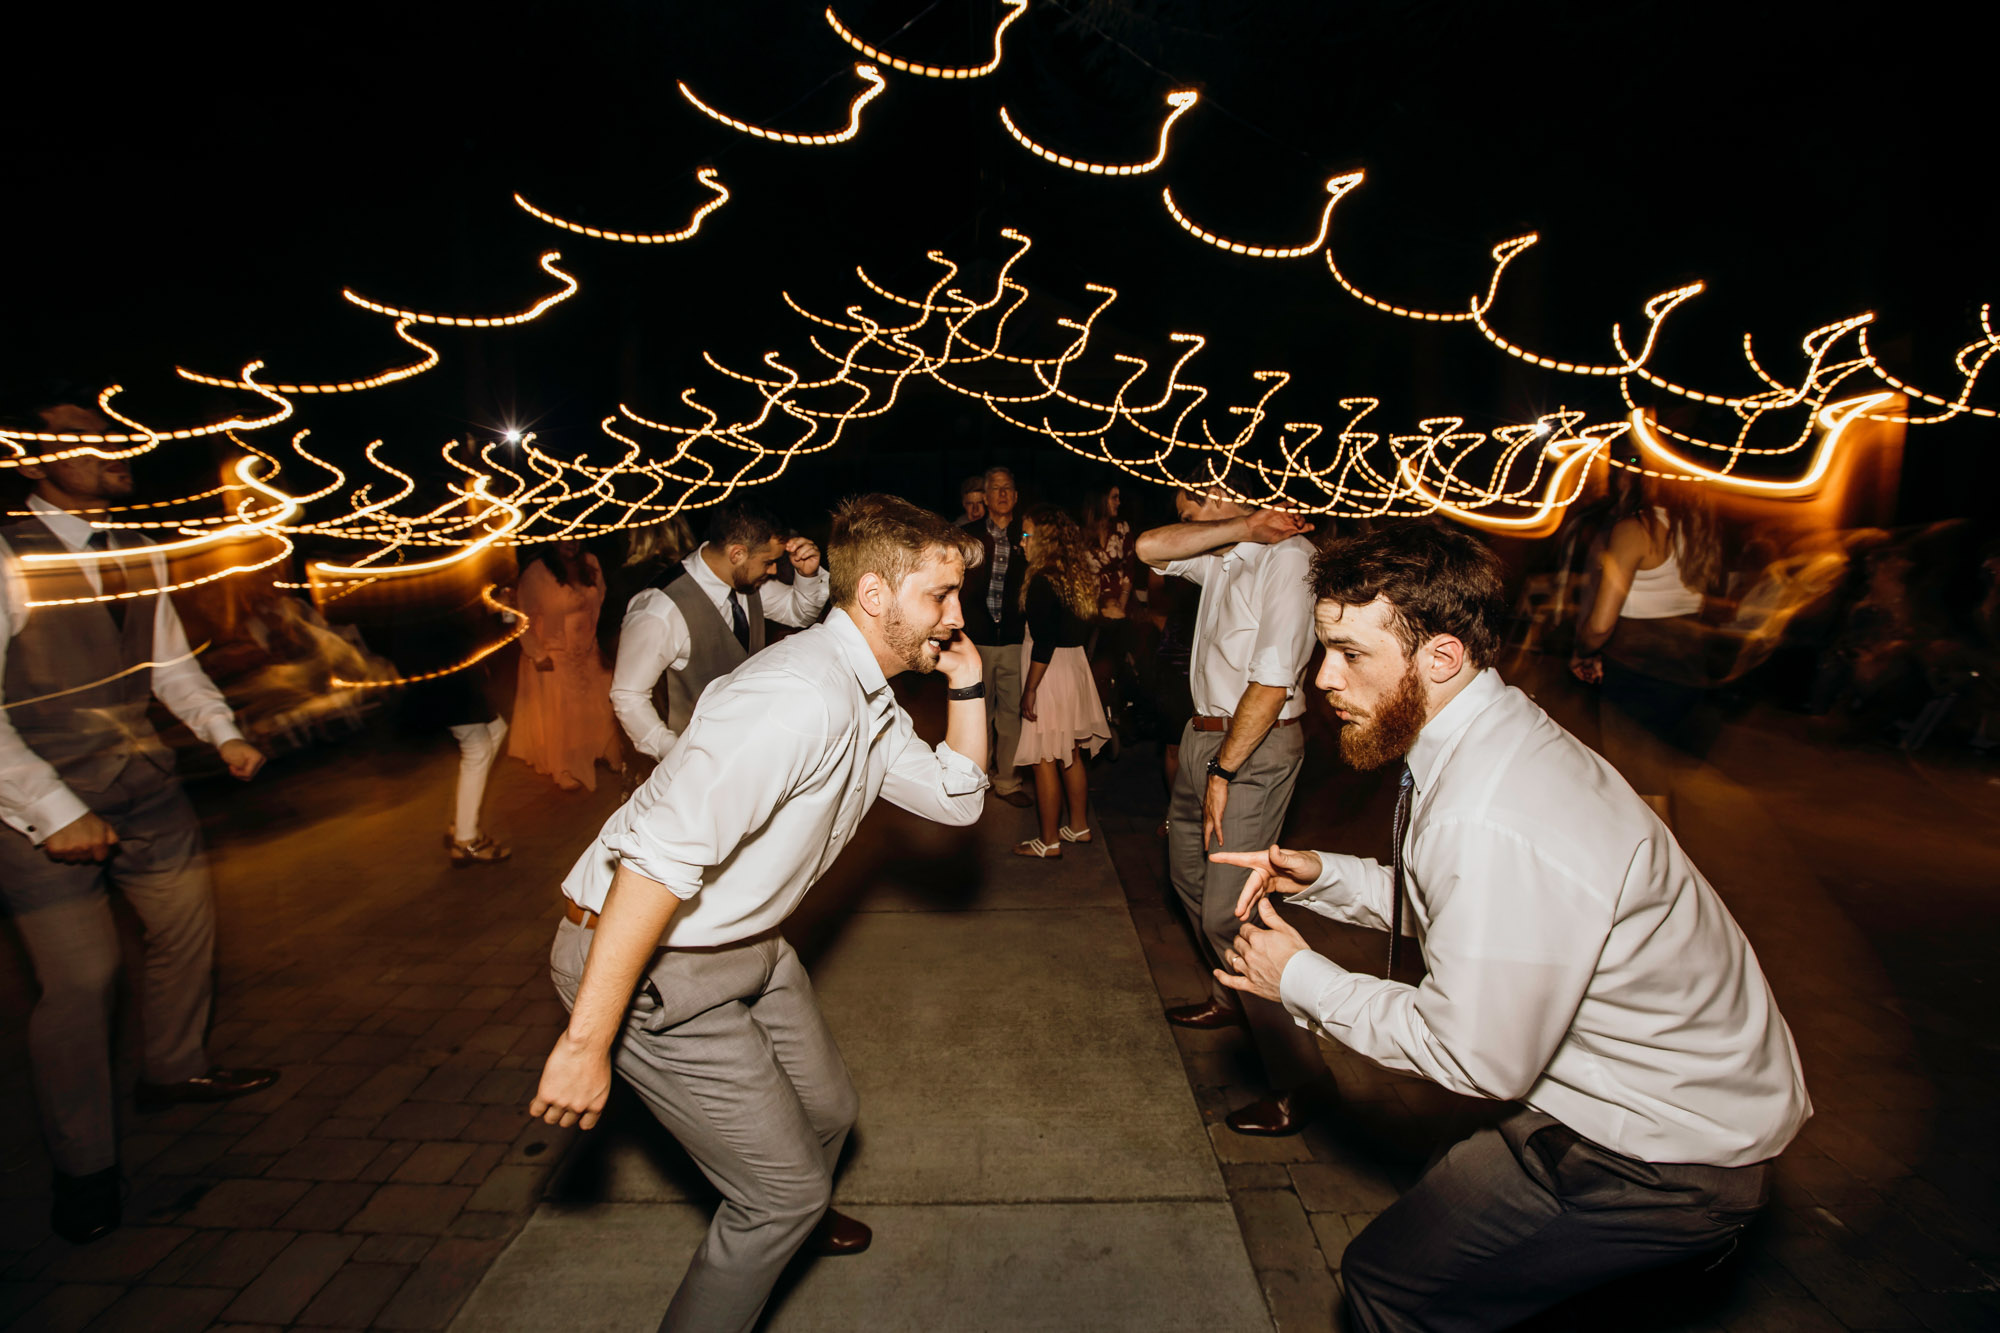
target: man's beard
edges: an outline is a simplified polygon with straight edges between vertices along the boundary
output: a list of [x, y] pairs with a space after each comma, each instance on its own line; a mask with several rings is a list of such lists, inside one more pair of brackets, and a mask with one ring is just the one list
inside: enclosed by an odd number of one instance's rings
[[1406, 756], [1425, 725], [1425, 694], [1422, 680], [1415, 662], [1411, 661], [1393, 693], [1388, 696], [1362, 721], [1344, 723], [1338, 738], [1341, 755], [1350, 766], [1361, 771], [1373, 770], [1392, 760]]
[[918, 630], [903, 613], [900, 606], [892, 602], [883, 625], [883, 634], [888, 645], [906, 665], [909, 670], [922, 674], [929, 674], [937, 669], [939, 656], [931, 642], [930, 634]]

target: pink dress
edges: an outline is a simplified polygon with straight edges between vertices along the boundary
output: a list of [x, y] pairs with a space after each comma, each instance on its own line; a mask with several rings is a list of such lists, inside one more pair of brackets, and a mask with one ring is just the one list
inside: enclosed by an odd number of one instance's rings
[[[509, 753], [561, 782], [564, 774], [594, 791], [596, 761], [602, 758], [615, 768], [622, 763], [622, 752], [609, 696], [611, 673], [601, 660], [595, 631], [606, 588], [596, 559], [586, 553], [585, 559], [595, 581], [589, 585], [560, 583], [541, 559], [533, 562], [519, 579], [516, 602], [531, 622], [523, 636], [514, 712], [509, 735]], [[545, 655], [555, 660], [553, 671], [538, 670], [533, 663]]]

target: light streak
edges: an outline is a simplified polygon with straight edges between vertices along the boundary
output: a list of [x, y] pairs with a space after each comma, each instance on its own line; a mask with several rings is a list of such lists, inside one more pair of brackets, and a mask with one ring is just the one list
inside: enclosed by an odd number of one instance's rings
[[367, 299], [348, 289], [342, 291], [343, 298], [362, 308], [396, 319], [441, 326], [486, 328], [520, 325], [537, 319], [550, 308], [574, 295], [580, 289], [577, 280], [555, 266], [561, 256], [559, 252], [549, 250], [539, 257], [539, 266], [564, 284], [563, 290], [548, 295], [523, 311], [506, 315], [474, 317], [432, 314], [392, 307]]
[[843, 25], [833, 8], [827, 8], [824, 15], [830, 27], [846, 43], [875, 62], [903, 72], [924, 77], [951, 80], [980, 78], [995, 73], [1001, 62], [1003, 37], [1007, 28], [1027, 11], [1028, 0], [1003, 0], [1010, 10], [996, 26], [993, 36], [994, 46], [992, 59], [982, 66], [951, 68], [905, 61], [869, 45]]
[[27, 698], [0, 702], [0, 711], [42, 702], [94, 689], [143, 671], [173, 666], [193, 660], [211, 646], [212, 641], [204, 641], [202, 644], [179, 656], [162, 660], [141, 662], [91, 682]]
[[336, 676], [329, 679], [331, 687], [348, 689], [383, 689], [443, 678], [469, 668], [520, 638], [528, 629], [531, 619], [518, 609], [499, 603], [493, 596], [496, 585], [488, 584], [481, 590], [480, 601], [495, 613], [514, 615], [516, 622], [508, 633], [495, 642], [484, 646], [450, 666], [421, 674], [380, 679], [353, 680]]
[[641, 245], [678, 243], [690, 239], [698, 233], [705, 218], [729, 200], [730, 192], [719, 180], [718, 174], [714, 168], [704, 167], [695, 172], [697, 180], [717, 196], [704, 204], [694, 213], [686, 227], [676, 232], [644, 234], [610, 231], [565, 220], [536, 207], [517, 192], [512, 197], [518, 206], [541, 221], [589, 237]]
[[1296, 258], [1313, 252], [1326, 243], [1334, 207], [1344, 195], [1362, 183], [1365, 174], [1360, 170], [1336, 176], [1328, 180], [1325, 187], [1330, 197], [1323, 210], [1318, 233], [1312, 241], [1302, 246], [1288, 247], [1255, 246], [1229, 240], [1204, 229], [1187, 217], [1175, 203], [1170, 187], [1162, 189], [1162, 198], [1165, 206], [1175, 221], [1196, 238], [1210, 245], [1234, 253], [1256, 258]]
[[1128, 165], [1108, 165], [1082, 162], [1044, 147], [1030, 138], [1015, 125], [1006, 107], [1000, 107], [999, 117], [1003, 126], [1014, 139], [1030, 152], [1056, 165], [1087, 174], [1115, 176], [1128, 176], [1150, 173], [1163, 164], [1166, 158], [1169, 135], [1174, 123], [1198, 102], [1199, 94], [1194, 90], [1182, 90], [1168, 94], [1167, 101], [1172, 109], [1161, 126], [1156, 154], [1146, 162]]
[[[87, 455], [108, 459], [128, 458], [147, 452], [162, 441], [203, 438], [235, 429], [252, 431], [282, 422], [293, 414], [293, 405], [273, 389], [255, 382], [254, 374], [263, 367], [263, 361], [252, 361], [244, 367], [238, 379], [226, 387], [247, 389], [268, 399], [278, 406], [270, 416], [253, 419], [238, 417], [201, 426], [158, 431], [142, 428], [130, 433], [35, 432], [0, 427], [0, 444], [12, 445], [16, 451], [15, 457], [0, 457], [0, 468], [33, 465]], [[129, 421], [109, 407], [112, 398], [124, 389], [114, 383], [98, 395], [99, 407], [116, 420]], [[79, 447], [30, 455], [19, 445], [22, 441], [74, 445]], [[94, 446], [139, 444], [138, 448], [108, 451]]]
[[[424, 354], [418, 361], [359, 380], [317, 384], [275, 384], [267, 387], [279, 394], [315, 395], [366, 391], [411, 378], [437, 366], [441, 360], [438, 351], [408, 332], [413, 318], [399, 318], [394, 325], [395, 335]], [[229, 380], [198, 373], [178, 366], [175, 373], [190, 381], [216, 387], [241, 387], [240, 380]]]
[[1631, 429], [1642, 454], [1674, 474], [1712, 483], [1726, 489], [1767, 498], [1800, 498], [1817, 492], [1839, 448], [1842, 435], [1854, 421], [1867, 418], [1871, 410], [1893, 399], [1895, 395], [1887, 392], [1869, 394], [1820, 407], [1812, 419], [1824, 430], [1808, 470], [1796, 480], [1771, 480], [1746, 477], [1705, 468], [1667, 448], [1644, 412], [1634, 411], [1630, 418]]
[[848, 124], [843, 130], [827, 134], [805, 135], [769, 130], [732, 117], [706, 104], [683, 82], [678, 83], [680, 93], [696, 108], [713, 119], [741, 132], [767, 140], [801, 146], [826, 146], [848, 142], [859, 133], [862, 109], [886, 89], [886, 81], [872, 65], [857, 64], [854, 71], [871, 86], [857, 96], [850, 105]]

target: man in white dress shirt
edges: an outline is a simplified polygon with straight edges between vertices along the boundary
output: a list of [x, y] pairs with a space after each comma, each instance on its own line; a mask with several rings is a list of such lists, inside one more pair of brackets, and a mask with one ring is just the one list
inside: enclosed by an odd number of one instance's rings
[[[52, 1226], [71, 1242], [93, 1239], [117, 1227], [121, 1214], [111, 1046], [112, 1001], [122, 958], [108, 891], [116, 887], [144, 924], [142, 1110], [241, 1096], [276, 1081], [272, 1070], [212, 1068], [204, 1050], [212, 996], [214, 908], [197, 818], [173, 775], [173, 758], [146, 718], [154, 695], [198, 736], [216, 746], [234, 777], [250, 779], [264, 760], [238, 733], [231, 708], [195, 661], [171, 600], [157, 591], [168, 579], [166, 560], [129, 532], [96, 525], [133, 491], [129, 462], [87, 453], [18, 468], [34, 489], [18, 519], [0, 519], [0, 822], [0, 893], [26, 947], [40, 991], [27, 1032], [36, 1094], [55, 1172]], [[100, 435], [116, 428], [81, 402], [56, 402], [39, 410], [44, 430]]]
[[[755, 656], [703, 694], [685, 733], [653, 775], [612, 818], [563, 883], [568, 908], [552, 952], [552, 973], [572, 1017], [548, 1060], [529, 1114], [563, 1125], [595, 1125], [616, 1067], [725, 1196], [660, 1327], [721, 1333], [754, 1325], [782, 1268], [816, 1230], [819, 1253], [851, 1253], [867, 1246], [868, 1228], [828, 1210], [832, 1175], [856, 1112], [856, 1094], [802, 966], [778, 928], [847, 843], [878, 795], [940, 823], [972, 824], [984, 808], [986, 727], [979, 651], [963, 636], [959, 589], [979, 545], [937, 516], [892, 496], [850, 499], [835, 515], [830, 546], [834, 608], [826, 621]], [[894, 674], [943, 670], [950, 685], [946, 742], [933, 748], [919, 739], [888, 684]]]
[[[1314, 851], [1222, 852], [1220, 859], [1252, 870], [1238, 909], [1247, 922], [1225, 958], [1225, 984], [1282, 1001], [1298, 1021], [1391, 1069], [1422, 1075], [1462, 1094], [1520, 1102], [1520, 1111], [1458, 1145], [1348, 1246], [1342, 1265], [1352, 1324], [1362, 1330], [1502, 1329], [1602, 1281], [1728, 1245], [1768, 1197], [1768, 1166], [1812, 1113], [1794, 1043], [1746, 937], [1667, 828], [1616, 772], [1491, 669], [1506, 611], [1497, 560], [1472, 536], [1425, 521], [1329, 544], [1314, 562], [1315, 628], [1328, 653], [1317, 681], [1343, 719], [1342, 755], [1360, 769], [1402, 759], [1397, 865]], [[1417, 987], [1349, 972], [1314, 952], [1260, 900], [1274, 890], [1333, 919], [1382, 928], [1394, 920], [1399, 877], [1429, 976]]]
[[[765, 645], [765, 619], [800, 628], [814, 623], [827, 603], [828, 581], [817, 545], [802, 537], [784, 538], [775, 517], [755, 506], [736, 502], [715, 509], [705, 543], [683, 563], [684, 575], [662, 588], [648, 588], [633, 596], [623, 619], [611, 691], [613, 710], [636, 749], [657, 762], [665, 758], [686, 726], [702, 690]], [[790, 556], [796, 579], [789, 585], [774, 578], [781, 556]], [[664, 718], [657, 694], [665, 694]]]
[[[1249, 508], [1216, 492], [1181, 491], [1176, 502], [1182, 522], [1141, 534], [1134, 549], [1142, 562], [1201, 586], [1188, 681], [1195, 712], [1184, 729], [1169, 810], [1168, 862], [1171, 879], [1213, 967], [1240, 925], [1234, 913], [1246, 873], [1238, 867], [1211, 862], [1205, 853], [1220, 847], [1244, 850], [1266, 847], [1279, 836], [1303, 760], [1304, 673], [1313, 647], [1308, 571], [1312, 555], [1303, 520], [1289, 513]], [[1239, 1133], [1276, 1136], [1297, 1132], [1305, 1122], [1304, 1090], [1326, 1073], [1315, 1043], [1276, 1005], [1251, 994], [1240, 1003], [1231, 991], [1216, 984], [1207, 1000], [1167, 1010], [1170, 1023], [1207, 1030], [1247, 1021], [1272, 1096], [1231, 1112], [1226, 1122]]]

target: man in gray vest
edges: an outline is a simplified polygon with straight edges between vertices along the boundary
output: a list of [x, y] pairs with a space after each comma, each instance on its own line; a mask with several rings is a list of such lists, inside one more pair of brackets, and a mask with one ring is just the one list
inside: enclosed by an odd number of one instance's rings
[[[121, 950], [107, 890], [116, 886], [144, 924], [145, 964], [139, 991], [144, 1020], [143, 1076], [135, 1095], [140, 1110], [241, 1096], [275, 1082], [276, 1071], [211, 1067], [204, 1046], [211, 1004], [215, 910], [197, 820], [173, 773], [173, 758], [146, 718], [154, 694], [198, 736], [217, 746], [232, 775], [248, 780], [264, 758], [239, 735], [228, 703], [196, 664], [171, 601], [158, 590], [168, 581], [166, 561], [129, 532], [98, 525], [133, 488], [128, 462], [87, 453], [18, 469], [34, 487], [23, 517], [0, 524], [0, 822], [0, 893], [18, 929], [41, 988], [28, 1033], [37, 1099], [55, 1173], [52, 1226], [74, 1243], [101, 1237], [121, 1221], [110, 1024]], [[86, 434], [113, 430], [101, 414], [75, 402], [40, 408], [41, 429]]]
[[[802, 537], [784, 538], [775, 516], [753, 505], [737, 503], [716, 508], [705, 541], [683, 564], [684, 576], [633, 596], [622, 624], [611, 693], [614, 712], [637, 750], [656, 761], [664, 760], [687, 725], [703, 689], [764, 647], [766, 618], [799, 628], [815, 623], [827, 603], [829, 583], [817, 545]], [[789, 586], [774, 579], [781, 556], [789, 556], [796, 578]]]

